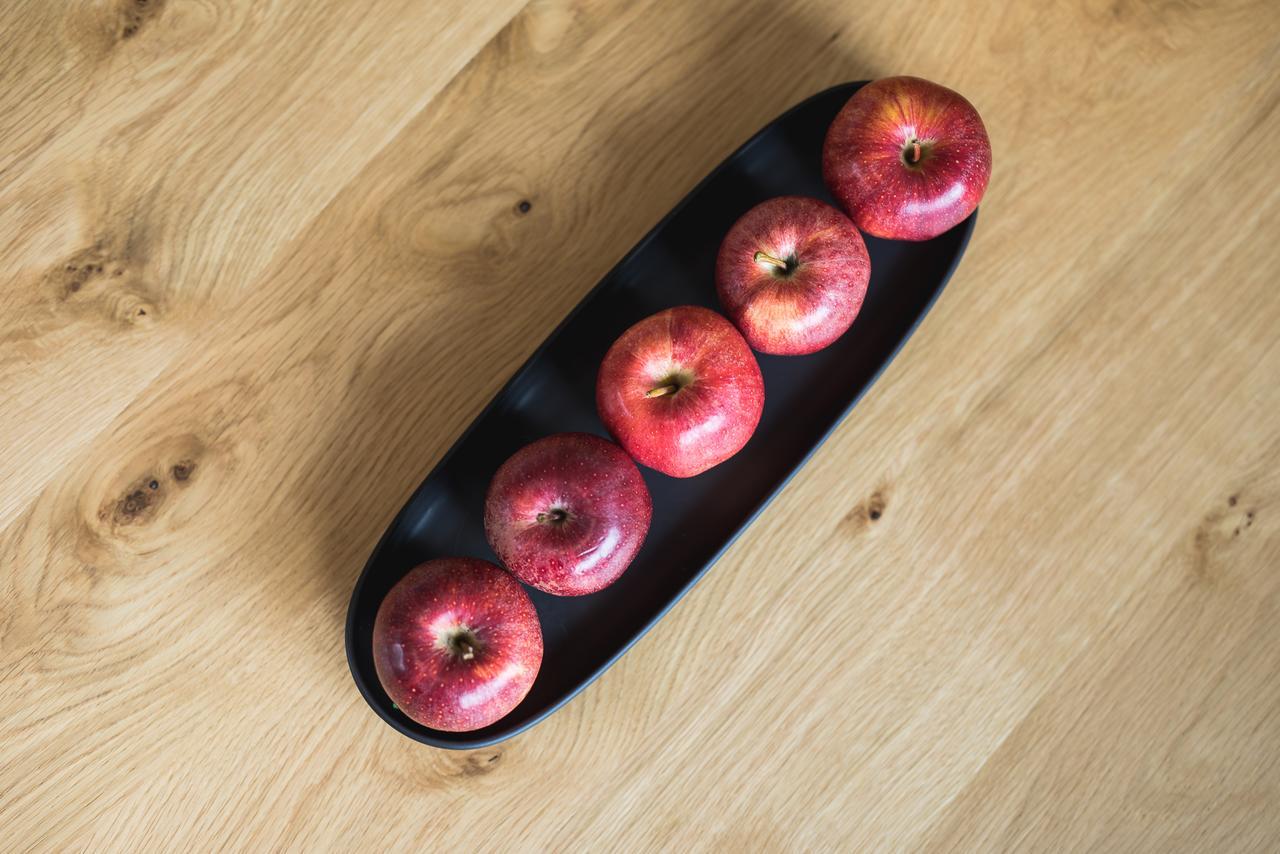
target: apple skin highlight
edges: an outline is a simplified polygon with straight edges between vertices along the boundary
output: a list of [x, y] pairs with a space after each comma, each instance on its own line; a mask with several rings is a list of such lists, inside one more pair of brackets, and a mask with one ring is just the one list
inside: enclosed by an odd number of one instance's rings
[[837, 340], [851, 326], [863, 303], [870, 277], [870, 261], [864, 241], [853, 223], [842, 212], [819, 200], [800, 196], [786, 196], [767, 200], [744, 214], [727, 233], [718, 253], [715, 276], [720, 303], [753, 349], [776, 355], [803, 355], [819, 351]]
[[525, 583], [554, 595], [571, 596], [593, 593], [613, 583], [627, 568], [645, 540], [652, 514], [652, 500], [638, 467], [621, 447], [599, 436], [581, 433], [560, 433], [540, 439], [519, 450], [498, 469], [487, 491], [484, 519], [486, 537], [503, 564]]
[[857, 91], [833, 121], [826, 136], [823, 153], [823, 178], [835, 198], [860, 230], [877, 237], [912, 241], [929, 240], [960, 223], [976, 209], [987, 187], [991, 170], [991, 147], [987, 132], [975, 108], [961, 95], [945, 87], [913, 76], [878, 79]]
[[454, 732], [472, 731], [494, 723], [515, 708], [528, 692], [540, 668], [544, 645], [536, 610], [526, 591], [513, 576], [487, 561], [470, 558], [440, 558], [417, 566], [394, 586], [378, 608], [373, 631], [373, 657], [378, 678], [391, 700], [411, 719], [433, 729]]
[[692, 477], [732, 457], [748, 442], [764, 409], [764, 387], [760, 369], [746, 341], [730, 321], [712, 310], [695, 306], [679, 306], [649, 316], [625, 331], [606, 353], [598, 374], [596, 394], [598, 411], [607, 429], [638, 463], [673, 477]]

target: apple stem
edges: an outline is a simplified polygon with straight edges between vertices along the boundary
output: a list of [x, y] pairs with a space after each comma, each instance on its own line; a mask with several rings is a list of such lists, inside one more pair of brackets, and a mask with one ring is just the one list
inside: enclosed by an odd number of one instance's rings
[[646, 398], [655, 398], [670, 394], [678, 391], [678, 387], [673, 384], [669, 384], [648, 390], [644, 393]]
[[474, 657], [474, 648], [468, 643], [464, 641], [458, 643], [462, 651], [461, 659], [465, 660], [472, 660]]
[[780, 270], [785, 271], [788, 269], [788, 262], [762, 251], [756, 251], [753, 257], [754, 262], [768, 264]]
[[921, 154], [921, 146], [918, 140], [912, 140], [910, 153], [908, 156], [908, 163], [915, 164], [919, 162]]

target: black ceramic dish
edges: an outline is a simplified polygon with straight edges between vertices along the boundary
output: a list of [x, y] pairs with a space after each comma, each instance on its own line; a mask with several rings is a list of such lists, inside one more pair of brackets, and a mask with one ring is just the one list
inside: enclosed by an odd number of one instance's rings
[[483, 501], [489, 481], [500, 464], [526, 443], [557, 431], [581, 431], [607, 435], [596, 413], [594, 390], [598, 365], [610, 344], [631, 324], [656, 311], [683, 303], [718, 307], [712, 274], [719, 243], [734, 221], [756, 203], [781, 194], [809, 195], [832, 202], [821, 177], [821, 150], [827, 126], [861, 82], [834, 87], [804, 101], [765, 127], [702, 181], [574, 309], [448, 451], [384, 533], [353, 590], [346, 625], [346, 646], [351, 673], [366, 700], [390, 725], [413, 739], [442, 748], [476, 748], [506, 739], [546, 717], [602, 673], [683, 596], [798, 469], [867, 390], [929, 310], [964, 252], [976, 215], [930, 242], [904, 243], [867, 238], [873, 272], [865, 302], [852, 328], [828, 349], [803, 357], [758, 356], [767, 390], [763, 416], [751, 441], [735, 457], [695, 478], [679, 480], [642, 468], [655, 507], [647, 540], [628, 571], [608, 589], [585, 597], [562, 598], [530, 590], [541, 621], [546, 649], [539, 676], [525, 700], [497, 724], [469, 733], [447, 733], [419, 726], [394, 708], [376, 678], [371, 649], [372, 625], [383, 595], [413, 566], [432, 557], [457, 555], [496, 560], [483, 535]]

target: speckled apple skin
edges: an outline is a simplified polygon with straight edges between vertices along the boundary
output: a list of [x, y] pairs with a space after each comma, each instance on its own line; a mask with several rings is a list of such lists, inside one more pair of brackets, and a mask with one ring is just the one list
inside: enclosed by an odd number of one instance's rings
[[[543, 641], [537, 614], [528, 594], [510, 574], [486, 561], [469, 558], [440, 558], [417, 566], [392, 588], [379, 607], [373, 630], [373, 655], [378, 678], [390, 698], [408, 717], [429, 728], [458, 733], [482, 728], [504, 717], [526, 696], [539, 670], [543, 653]], [[479, 644], [473, 659], [464, 660], [439, 644], [441, 634], [462, 624], [473, 632]]]
[[[991, 149], [987, 132], [975, 108], [957, 92], [916, 77], [893, 77], [874, 81], [857, 91], [839, 113], [827, 132], [823, 154], [823, 173], [828, 188], [859, 229], [877, 237], [914, 241], [930, 239], [954, 227], [974, 211], [986, 190], [991, 170]], [[903, 152], [913, 138], [922, 142], [922, 158], [916, 167], [904, 163]]]
[[[764, 387], [759, 367], [743, 336], [725, 317], [707, 308], [683, 306], [662, 311], [638, 322], [621, 335], [605, 355], [597, 378], [597, 409], [607, 429], [637, 462], [673, 477], [692, 477], [730, 458], [748, 442], [758, 423], [764, 406]], [[674, 394], [649, 399], [644, 394], [677, 373], [688, 378], [689, 384]]]
[[621, 447], [596, 435], [564, 432], [540, 439], [519, 450], [499, 468], [490, 484], [485, 501], [484, 525], [487, 539], [504, 565], [523, 582], [553, 595], [574, 596], [596, 592], [614, 582], [625, 571], [646, 539], [652, 513], [651, 497], [638, 467]]
[[[870, 262], [865, 243], [854, 224], [839, 210], [819, 200], [800, 196], [786, 196], [767, 200], [748, 211], [732, 227], [721, 244], [717, 259], [715, 278], [720, 301], [751, 347], [761, 352], [778, 355], [801, 355], [816, 352], [836, 341], [853, 324], [865, 297], [870, 276]], [[754, 260], [758, 251], [782, 260], [794, 259], [795, 267], [785, 273], [766, 262]]]

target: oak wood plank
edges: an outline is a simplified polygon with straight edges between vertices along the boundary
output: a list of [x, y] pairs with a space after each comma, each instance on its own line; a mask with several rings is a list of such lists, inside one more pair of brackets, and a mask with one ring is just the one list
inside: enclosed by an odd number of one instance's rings
[[[1280, 446], [1280, 258], [1274, 248], [1280, 173], [1263, 142], [1280, 132], [1280, 12], [1270, 3], [971, 3], [940, 15], [918, 2], [671, 3], [271, 4], [133, 1], [129, 4], [18, 4], [8, 15], [0, 92], [0, 568], [0, 824], [22, 849], [444, 849], [786, 850], [957, 848], [1260, 850], [1280, 846], [1280, 711], [1275, 684]], [[619, 256], [740, 141], [801, 97], [837, 82], [909, 71], [961, 90], [981, 109], [994, 141], [995, 173], [970, 251], [938, 305], [874, 390], [705, 580], [601, 680], [534, 730], [487, 751], [437, 752], [399, 737], [365, 707], [346, 672], [341, 633], [347, 597], [364, 558], [399, 505], [514, 369]]]

